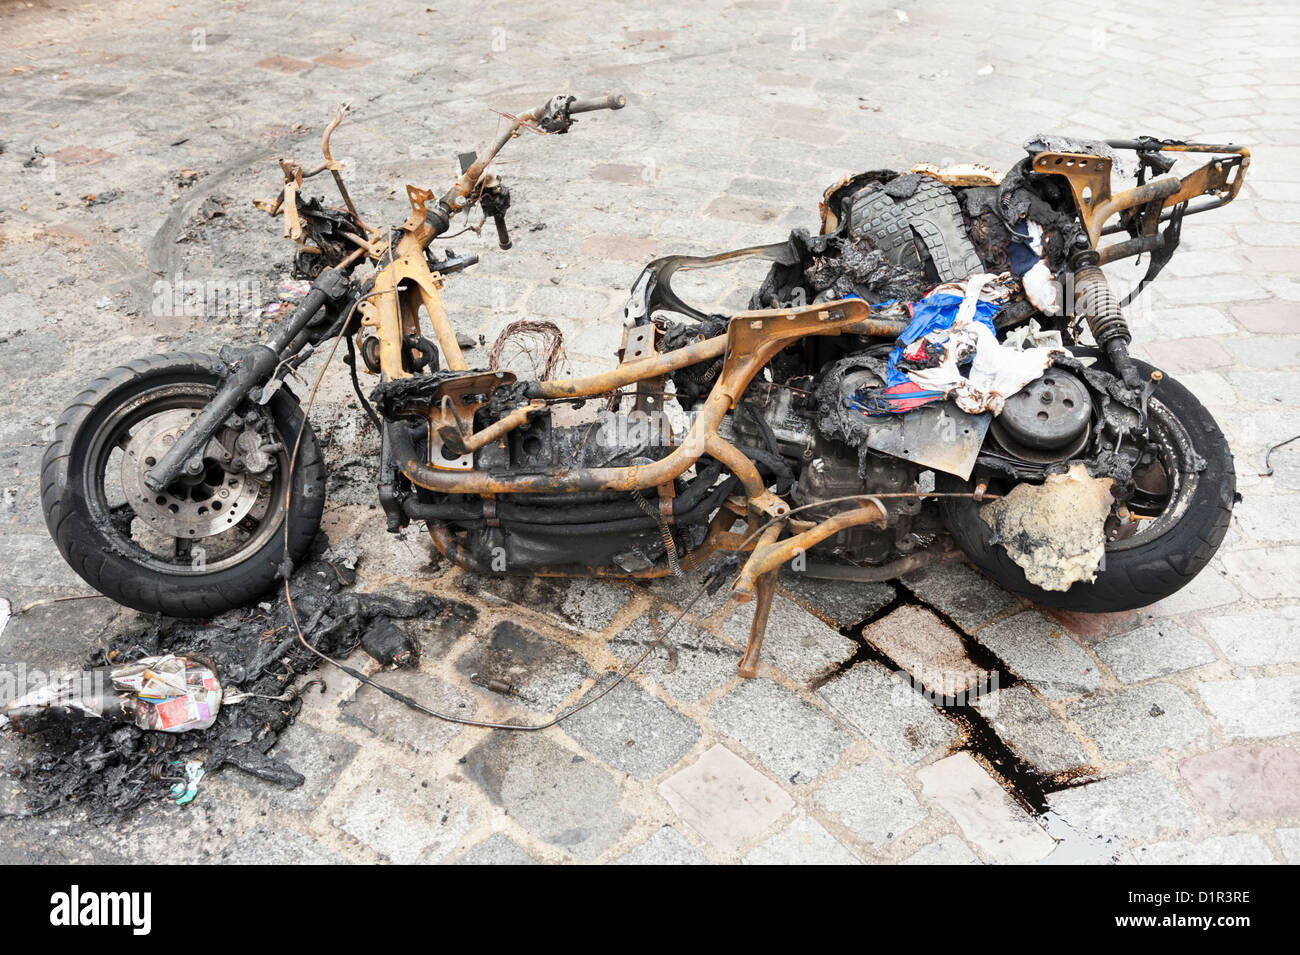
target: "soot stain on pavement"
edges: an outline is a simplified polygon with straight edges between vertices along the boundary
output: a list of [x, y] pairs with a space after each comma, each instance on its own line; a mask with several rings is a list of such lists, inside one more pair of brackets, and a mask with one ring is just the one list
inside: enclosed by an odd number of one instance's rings
[[[986, 717], [972, 705], [973, 697], [954, 701], [950, 698], [935, 697], [931, 703], [955, 723], [965, 737], [960, 749], [971, 753], [996, 774], [1005, 789], [1020, 803], [1037, 816], [1048, 810], [1047, 798], [1050, 794], [1079, 783], [1081, 774], [1089, 772], [1089, 768], [1057, 774], [1042, 773], [1021, 759], [1001, 737]], [[934, 614], [958, 636], [969, 659], [983, 671], [991, 675], [997, 689], [1008, 689], [1023, 682], [996, 655], [965, 633], [959, 625], [938, 608], [924, 601], [899, 580], [895, 598], [859, 623], [841, 629], [841, 633], [858, 645], [857, 651], [820, 681], [819, 685], [863, 662], [875, 662], [894, 672], [907, 674], [903, 667], [865, 638], [864, 633], [872, 624], [903, 606], [921, 606]]]
[[[117, 666], [146, 657], [172, 653], [211, 661], [225, 688], [256, 695], [220, 708], [216, 721], [209, 729], [171, 734], [93, 718], [46, 718], [28, 723], [19, 739], [25, 751], [18, 765], [8, 767], [24, 784], [30, 815], [79, 804], [93, 823], [111, 822], [148, 803], [169, 797], [171, 778], [184, 773], [175, 763], [197, 760], [209, 774], [229, 765], [289, 789], [301, 785], [305, 778], [290, 766], [268, 754], [302, 708], [301, 694], [312, 685], [297, 686], [300, 677], [320, 664], [319, 658], [301, 645], [282, 586], [263, 603], [198, 622], [156, 617], [111, 636], [84, 661], [87, 667]], [[438, 621], [446, 610], [456, 617], [455, 608], [430, 595], [354, 594], [345, 590], [355, 581], [354, 560], [331, 553], [322, 534], [311, 555], [291, 577], [293, 608], [307, 637], [321, 653], [342, 658], [377, 635], [391, 645], [393, 620]]]

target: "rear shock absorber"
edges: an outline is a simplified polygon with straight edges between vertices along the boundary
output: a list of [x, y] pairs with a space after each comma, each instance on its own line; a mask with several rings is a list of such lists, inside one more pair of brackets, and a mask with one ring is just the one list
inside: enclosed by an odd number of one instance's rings
[[1083, 314], [1098, 345], [1105, 353], [1128, 387], [1135, 390], [1141, 387], [1140, 377], [1129, 355], [1127, 346], [1131, 341], [1131, 334], [1121, 307], [1112, 290], [1104, 273], [1098, 264], [1098, 255], [1095, 250], [1089, 249], [1076, 254], [1073, 259], [1076, 305], [1076, 311]]

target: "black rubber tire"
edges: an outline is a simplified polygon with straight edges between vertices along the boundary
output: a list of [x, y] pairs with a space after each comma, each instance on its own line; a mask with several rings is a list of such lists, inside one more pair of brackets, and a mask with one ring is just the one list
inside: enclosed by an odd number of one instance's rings
[[[86, 501], [86, 472], [88, 445], [96, 430], [123, 403], [154, 388], [170, 384], [198, 382], [217, 386], [222, 366], [217, 358], [203, 354], [153, 355], [114, 369], [95, 379], [62, 414], [42, 461], [42, 503], [48, 529], [71, 568], [97, 591], [132, 609], [182, 618], [204, 618], [246, 604], [265, 594], [275, 583], [285, 550], [284, 520], [263, 546], [236, 564], [209, 573], [169, 574], [135, 562], [92, 517]], [[293, 479], [288, 519], [289, 552], [295, 563], [305, 557], [319, 528], [324, 503], [325, 471], [319, 445], [309, 424], [303, 429]], [[285, 447], [291, 450], [305, 418], [295, 397], [282, 386], [267, 406]]]
[[[1046, 606], [1074, 611], [1096, 613], [1132, 610], [1155, 603], [1184, 587], [1205, 567], [1219, 547], [1228, 528], [1235, 496], [1235, 469], [1227, 441], [1211, 415], [1184, 386], [1166, 374], [1154, 395], [1187, 430], [1196, 453], [1207, 463], [1183, 517], [1165, 533], [1146, 544], [1123, 550], [1107, 550], [1104, 569], [1092, 583], [1076, 583], [1064, 592], [1044, 590], [1028, 582], [1023, 571], [993, 539], [992, 531], [979, 516], [979, 504], [969, 499], [940, 499], [943, 518], [957, 543], [974, 565], [1005, 589]], [[947, 474], [936, 480], [936, 490], [969, 490], [969, 484]], [[1153, 367], [1134, 360], [1145, 378]]]

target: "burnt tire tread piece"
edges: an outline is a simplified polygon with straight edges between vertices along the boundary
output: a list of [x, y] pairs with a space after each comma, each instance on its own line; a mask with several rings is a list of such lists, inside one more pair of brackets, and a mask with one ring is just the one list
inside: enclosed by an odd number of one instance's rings
[[852, 199], [849, 217], [849, 230], [851, 235], [863, 235], [885, 254], [891, 264], [920, 271], [921, 263], [913, 232], [906, 216], [891, 197], [881, 189], [872, 187], [862, 191]]
[[912, 195], [899, 203], [899, 208], [929, 253], [941, 281], [959, 281], [983, 270], [983, 264], [968, 236], [958, 201], [950, 188], [933, 179], [923, 179]]

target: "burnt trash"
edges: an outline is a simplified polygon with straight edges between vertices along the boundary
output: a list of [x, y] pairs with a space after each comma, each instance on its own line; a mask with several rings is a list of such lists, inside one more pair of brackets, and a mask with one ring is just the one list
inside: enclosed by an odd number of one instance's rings
[[401, 629], [388, 617], [380, 617], [373, 622], [363, 635], [361, 641], [361, 648], [375, 660], [385, 666], [407, 667], [417, 665], [419, 658], [419, 644], [407, 633]]
[[180, 733], [212, 726], [222, 703], [222, 687], [214, 666], [201, 659], [172, 654], [144, 658], [125, 665], [89, 669], [61, 676], [0, 708], [0, 729], [12, 724], [29, 733], [50, 719], [94, 718], [113, 723], [129, 722], [140, 728], [170, 733]]
[[[72, 705], [65, 714], [46, 707], [39, 720], [14, 720], [8, 731], [22, 731], [22, 760], [8, 767], [23, 781], [30, 813], [43, 813], [74, 802], [96, 823], [110, 822], [145, 805], [167, 799], [189, 801], [199, 778], [193, 763], [200, 764], [205, 777], [230, 766], [282, 787], [294, 788], [305, 782], [303, 775], [271, 752], [301, 710], [305, 676], [319, 666], [321, 660], [300, 642], [282, 588], [273, 599], [205, 621], [183, 621], [157, 616], [117, 633], [84, 661], [90, 671], [138, 673], [160, 657], [199, 662], [211, 672], [222, 701], [209, 725], [180, 732], [138, 725], [133, 716], [113, 702], [90, 714]], [[393, 620], [437, 621], [448, 607], [431, 595], [415, 598], [349, 592], [340, 571], [356, 563], [345, 549], [329, 550], [322, 536], [311, 557], [297, 567], [290, 580], [294, 611], [309, 642], [320, 652], [339, 659], [366, 645], [397, 666], [418, 660], [418, 643], [410, 637], [398, 638]]]

